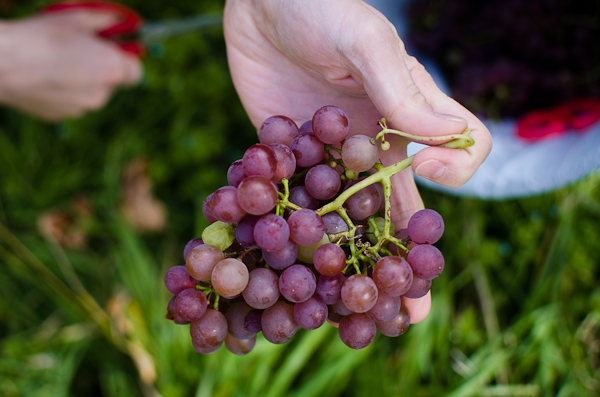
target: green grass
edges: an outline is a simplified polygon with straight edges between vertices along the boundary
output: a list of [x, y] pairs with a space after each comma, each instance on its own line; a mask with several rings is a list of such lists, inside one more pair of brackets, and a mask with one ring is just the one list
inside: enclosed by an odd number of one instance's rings
[[[219, 30], [169, 41], [145, 61], [147, 77], [142, 87], [119, 93], [104, 110], [58, 125], [46, 124], [8, 109], [0, 109], [0, 396], [367, 396], [592, 396], [600, 394], [600, 251], [600, 174], [595, 173], [572, 186], [534, 198], [496, 202], [465, 199], [422, 190], [426, 206], [440, 211], [446, 222], [446, 233], [438, 245], [447, 259], [444, 273], [432, 284], [433, 304], [430, 316], [398, 339], [378, 336], [372, 345], [359, 352], [342, 345], [334, 329], [326, 325], [317, 331], [300, 331], [287, 345], [272, 345], [259, 336], [255, 350], [241, 358], [223, 349], [204, 357], [192, 351], [187, 326], [177, 326], [163, 318], [169, 296], [161, 280], [167, 268], [182, 263], [183, 245], [207, 226], [200, 209], [204, 197], [225, 183], [227, 166], [257, 139], [238, 99], [227, 71], [222, 35]], [[121, 168], [138, 156], [147, 157], [155, 194], [168, 208], [168, 227], [159, 234], [141, 234], [127, 225], [119, 210]], [[74, 212], [74, 198], [83, 195], [92, 203], [91, 214], [77, 218], [89, 241], [84, 249], [71, 251], [43, 238], [37, 227], [37, 218], [45, 211], [61, 208]], [[151, 19], [215, 10], [223, 6], [219, 1], [187, 2], [167, 10], [160, 2], [130, 2]], [[34, 1], [15, 8], [14, 15], [33, 9]]]

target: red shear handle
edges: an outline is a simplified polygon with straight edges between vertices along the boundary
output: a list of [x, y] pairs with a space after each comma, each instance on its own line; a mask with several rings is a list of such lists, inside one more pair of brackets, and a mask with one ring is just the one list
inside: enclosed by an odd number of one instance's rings
[[74, 1], [72, 2], [60, 2], [51, 5], [42, 10], [41, 14], [61, 12], [76, 10], [87, 10], [107, 12], [117, 15], [120, 19], [117, 23], [109, 27], [98, 32], [98, 36], [112, 40], [118, 44], [122, 50], [140, 57], [143, 55], [144, 51], [142, 44], [135, 41], [121, 41], [123, 36], [137, 33], [141, 28], [143, 21], [140, 15], [133, 10], [121, 4], [112, 2], [102, 1]]

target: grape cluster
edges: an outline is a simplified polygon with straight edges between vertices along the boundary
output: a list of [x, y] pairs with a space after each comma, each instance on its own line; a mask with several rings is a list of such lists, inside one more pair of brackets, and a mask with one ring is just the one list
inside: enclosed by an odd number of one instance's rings
[[258, 133], [260, 143], [249, 147], [241, 159], [231, 164], [227, 174], [229, 186], [221, 187], [207, 197], [203, 204], [203, 214], [211, 224], [201, 236], [188, 242], [184, 250], [185, 266], [173, 266], [165, 275], [165, 286], [174, 295], [168, 304], [166, 317], [178, 324], [189, 324], [193, 347], [200, 353], [211, 353], [224, 344], [233, 353], [242, 355], [252, 350], [259, 332], [271, 343], [286, 343], [301, 327], [308, 330], [318, 329], [327, 321], [338, 328], [341, 340], [352, 349], [364, 348], [372, 342], [377, 332], [392, 337], [403, 335], [410, 323], [410, 316], [399, 297], [418, 298], [428, 293], [432, 280], [442, 272], [445, 258], [433, 244], [438, 241], [444, 230], [443, 220], [437, 212], [427, 209], [414, 213], [405, 229], [396, 231], [390, 220], [390, 176], [378, 161], [376, 141], [368, 136], [356, 135], [349, 137], [349, 120], [345, 112], [334, 106], [323, 106], [299, 129], [292, 119], [282, 116], [269, 117], [261, 126]]

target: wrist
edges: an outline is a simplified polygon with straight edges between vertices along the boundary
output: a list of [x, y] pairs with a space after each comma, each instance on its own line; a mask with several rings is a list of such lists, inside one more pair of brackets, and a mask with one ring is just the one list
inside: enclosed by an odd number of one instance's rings
[[8, 102], [9, 92], [8, 94], [7, 82], [9, 79], [9, 70], [10, 66], [9, 64], [12, 50], [11, 41], [11, 24], [12, 23], [0, 20], [0, 104], [4, 104]]

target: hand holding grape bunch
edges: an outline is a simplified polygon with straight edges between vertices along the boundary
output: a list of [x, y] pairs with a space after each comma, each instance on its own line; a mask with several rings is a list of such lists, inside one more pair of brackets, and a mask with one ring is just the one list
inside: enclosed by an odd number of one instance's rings
[[[167, 318], [178, 324], [189, 324], [193, 346], [200, 353], [214, 352], [223, 342], [234, 354], [245, 354], [253, 348], [258, 331], [270, 342], [280, 344], [288, 341], [300, 327], [310, 330], [318, 328], [328, 321], [339, 329], [340, 338], [348, 346], [357, 349], [369, 346], [378, 331], [386, 336], [398, 336], [405, 332], [411, 321], [411, 310], [406, 303], [428, 294], [431, 283], [444, 269], [444, 258], [433, 244], [442, 236], [444, 225], [441, 216], [433, 210], [421, 210], [411, 217], [407, 227], [396, 233], [391, 218], [391, 177], [410, 165], [412, 157], [385, 168], [379, 163], [376, 140], [364, 135], [349, 136], [349, 120], [344, 111], [334, 106], [323, 106], [300, 128], [286, 116], [273, 116], [264, 121], [259, 130], [259, 143], [249, 148], [241, 159], [230, 165], [227, 178], [230, 185], [218, 189], [204, 201], [203, 214], [213, 224], [204, 230], [201, 239], [192, 239], [184, 249], [185, 266], [173, 266], [165, 276], [166, 288], [175, 295], [167, 306]], [[467, 146], [474, 144], [467, 131], [449, 138], [448, 147]], [[381, 146], [389, 150], [386, 134], [407, 134], [388, 129], [382, 119]], [[372, 175], [360, 175], [372, 170]]]

